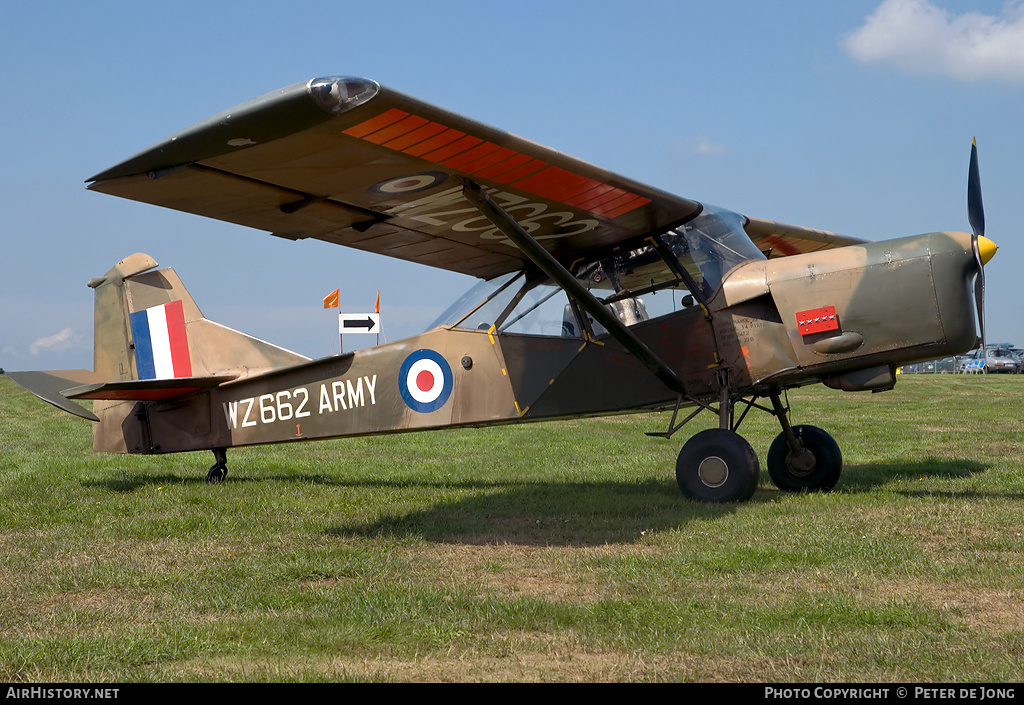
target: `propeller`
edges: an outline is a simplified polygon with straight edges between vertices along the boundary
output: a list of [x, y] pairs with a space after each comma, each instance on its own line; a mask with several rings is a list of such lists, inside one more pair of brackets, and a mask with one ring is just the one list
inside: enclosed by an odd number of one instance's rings
[[972, 147], [970, 161], [967, 198], [968, 202], [968, 217], [972, 230], [972, 247], [978, 269], [975, 284], [975, 297], [980, 331], [983, 361], [986, 348], [984, 306], [984, 294], [985, 284], [984, 265], [994, 255], [996, 247], [994, 243], [984, 236], [985, 220], [977, 153], [976, 139], [972, 139]]

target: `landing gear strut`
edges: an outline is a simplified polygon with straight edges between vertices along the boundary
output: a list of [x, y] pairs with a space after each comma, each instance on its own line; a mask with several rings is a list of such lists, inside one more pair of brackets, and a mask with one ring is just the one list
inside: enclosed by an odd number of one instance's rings
[[[778, 489], [790, 492], [829, 491], [837, 484], [842, 470], [842, 454], [836, 441], [822, 429], [809, 425], [791, 426], [787, 409], [781, 398], [781, 389], [769, 393], [772, 409], [756, 404], [756, 395], [751, 400], [730, 397], [723, 375], [718, 408], [719, 428], [702, 431], [685, 443], [679, 454], [676, 467], [676, 477], [681, 491], [688, 498], [713, 503], [745, 501], [752, 496], [758, 485], [760, 470], [758, 459], [750, 444], [735, 431], [751, 408], [757, 408], [776, 416], [783, 430], [772, 443], [766, 460], [769, 474]], [[678, 425], [675, 421], [678, 405], [666, 433], [648, 434], [668, 438], [702, 410], [716, 411], [713, 406], [689, 398], [701, 407]], [[736, 402], [746, 403], [747, 408], [737, 420], [733, 420], [733, 410]]]
[[212, 451], [215, 457], [215, 464], [208, 470], [207, 479], [207, 483], [220, 483], [225, 479], [227, 472], [226, 448], [214, 448]]
[[778, 393], [774, 393], [771, 397], [775, 413], [783, 430], [772, 443], [767, 458], [768, 471], [773, 481], [780, 490], [793, 492], [810, 491], [829, 491], [837, 484], [842, 470], [842, 456], [838, 444], [828, 433], [818, 427], [807, 425], [792, 427]]

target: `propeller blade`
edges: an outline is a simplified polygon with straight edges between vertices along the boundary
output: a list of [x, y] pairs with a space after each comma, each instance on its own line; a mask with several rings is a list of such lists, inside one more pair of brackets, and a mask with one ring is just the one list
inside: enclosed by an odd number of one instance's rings
[[968, 212], [969, 222], [972, 228], [975, 242], [977, 238], [985, 234], [985, 220], [977, 152], [976, 140], [972, 138], [972, 146], [970, 162], [968, 188]]
[[982, 351], [984, 351], [986, 343], [985, 328], [984, 299], [985, 282], [984, 267], [978, 254], [977, 247], [975, 251], [979, 266], [975, 284], [975, 296], [979, 325]]
[[968, 218], [973, 232], [972, 239], [972, 247], [977, 265], [977, 272], [975, 284], [975, 296], [981, 342], [982, 359], [985, 360], [986, 350], [984, 303], [985, 278], [984, 269], [985, 262], [982, 256], [979, 239], [984, 236], [985, 226], [985, 220], [977, 153], [976, 139], [972, 139], [972, 146], [969, 170], [968, 189]]

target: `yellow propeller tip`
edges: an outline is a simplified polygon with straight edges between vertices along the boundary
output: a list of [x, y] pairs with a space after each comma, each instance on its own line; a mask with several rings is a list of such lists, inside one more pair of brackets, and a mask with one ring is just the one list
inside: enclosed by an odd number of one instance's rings
[[979, 236], [978, 241], [978, 246], [981, 259], [983, 264], [987, 264], [992, 259], [998, 248], [994, 242], [985, 236]]

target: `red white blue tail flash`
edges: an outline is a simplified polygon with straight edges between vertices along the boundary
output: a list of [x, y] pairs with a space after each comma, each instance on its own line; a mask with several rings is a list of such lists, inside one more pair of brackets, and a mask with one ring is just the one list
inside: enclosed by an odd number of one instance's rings
[[192, 371], [184, 318], [182, 301], [181, 300], [131, 313], [130, 319], [135, 348], [139, 379], [163, 379], [192, 376]]
[[450, 367], [444, 358], [437, 352], [427, 349], [421, 349], [409, 355], [402, 364], [399, 375], [399, 387], [402, 398], [409, 407], [418, 412], [427, 413], [440, 409], [448, 399], [453, 389], [453, 375]]

